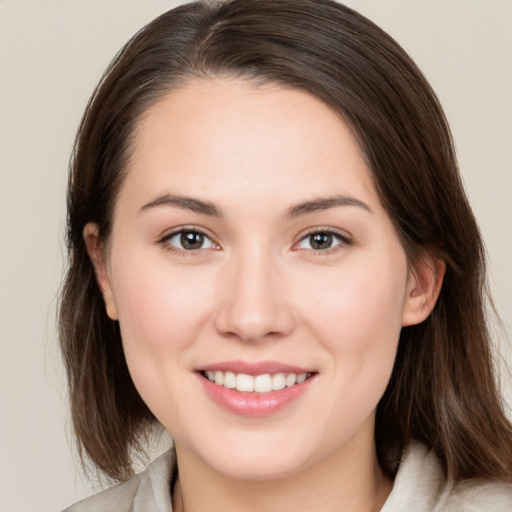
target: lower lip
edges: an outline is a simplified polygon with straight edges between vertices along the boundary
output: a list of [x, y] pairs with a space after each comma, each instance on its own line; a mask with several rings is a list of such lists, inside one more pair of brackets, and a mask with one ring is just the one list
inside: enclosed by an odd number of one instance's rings
[[311, 376], [303, 382], [280, 390], [267, 393], [252, 393], [240, 392], [235, 389], [230, 389], [212, 382], [198, 373], [197, 375], [209, 396], [219, 405], [230, 412], [239, 415], [249, 417], [262, 417], [271, 415], [283, 409], [303, 394], [310, 386], [316, 375]]

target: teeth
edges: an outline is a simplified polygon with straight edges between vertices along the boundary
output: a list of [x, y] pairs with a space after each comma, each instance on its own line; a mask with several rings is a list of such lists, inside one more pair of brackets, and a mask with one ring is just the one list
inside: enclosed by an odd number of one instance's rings
[[286, 378], [285, 374], [281, 373], [277, 374], [275, 374], [272, 378], [272, 389], [274, 390], [278, 390], [282, 389], [286, 387]]
[[226, 372], [224, 375], [224, 381], [223, 385], [228, 388], [232, 389], [236, 387], [236, 376], [234, 373], [230, 372]]
[[245, 392], [252, 392], [254, 389], [254, 378], [251, 376], [243, 374], [238, 374], [236, 377], [236, 388], [238, 391]]
[[285, 379], [286, 388], [292, 386], [296, 384], [297, 376], [296, 374], [288, 374]]
[[303, 373], [297, 376], [297, 384], [299, 384], [305, 381], [307, 377], [307, 374]]
[[254, 378], [254, 391], [261, 393], [266, 393], [272, 391], [272, 378], [268, 373], [263, 375], [259, 375]]
[[302, 383], [306, 380], [309, 374], [305, 373], [299, 374], [288, 374], [280, 373], [272, 375], [268, 374], [264, 374], [253, 376], [242, 374], [234, 374], [233, 372], [207, 371], [203, 373], [211, 382], [231, 389], [235, 389], [241, 392], [248, 392], [267, 393]]

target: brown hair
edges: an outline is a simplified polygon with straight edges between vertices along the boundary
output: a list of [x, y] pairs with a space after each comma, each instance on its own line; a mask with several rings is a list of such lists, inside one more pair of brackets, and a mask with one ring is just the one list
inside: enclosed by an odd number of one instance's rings
[[173, 87], [195, 77], [230, 75], [258, 82], [273, 82], [309, 91], [339, 113], [350, 123], [372, 170], [374, 183], [411, 261], [426, 251], [446, 262], [447, 269], [439, 299], [430, 317], [421, 324], [402, 329], [396, 362], [389, 385], [378, 406], [376, 422], [377, 450], [382, 469], [393, 478], [403, 449], [413, 438], [436, 451], [448, 475], [455, 479], [479, 477], [512, 481], [512, 428], [503, 413], [493, 374], [491, 347], [484, 311], [486, 306], [485, 258], [483, 244], [460, 180], [450, 131], [438, 100], [418, 68], [392, 38], [358, 13], [330, 0], [233, 0], [224, 2], [196, 2], [176, 8], [160, 16], [136, 34], [116, 56], [94, 92], [80, 125], [70, 166], [68, 198], [68, 233], [69, 265], [60, 302], [60, 338], [68, 375], [73, 423], [82, 456], [86, 454], [98, 468], [113, 479], [124, 480], [131, 474], [131, 454], [144, 446], [144, 435], [156, 421], [134, 387], [124, 359], [118, 324], [108, 318], [82, 235], [86, 222], [97, 222], [102, 240], [108, 239], [114, 205], [131, 147], [135, 124], [143, 113]]

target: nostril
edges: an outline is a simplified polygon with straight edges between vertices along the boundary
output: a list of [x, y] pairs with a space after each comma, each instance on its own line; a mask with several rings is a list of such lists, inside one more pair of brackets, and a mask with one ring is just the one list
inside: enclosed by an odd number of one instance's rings
[[277, 340], [288, 335], [293, 331], [294, 325], [293, 315], [283, 307], [273, 305], [258, 311], [251, 311], [238, 304], [219, 312], [215, 321], [215, 326], [218, 332], [226, 337], [235, 338], [247, 342], [253, 342]]

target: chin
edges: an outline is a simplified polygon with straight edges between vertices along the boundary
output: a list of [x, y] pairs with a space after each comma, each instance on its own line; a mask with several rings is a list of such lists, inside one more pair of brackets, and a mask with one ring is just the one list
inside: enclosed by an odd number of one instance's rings
[[303, 465], [299, 460], [291, 459], [284, 449], [282, 452], [277, 454], [273, 453], [258, 454], [251, 457], [246, 456], [242, 457], [231, 457], [227, 456], [224, 460], [218, 462], [212, 468], [224, 475], [234, 479], [250, 481], [261, 481], [276, 480], [290, 476], [298, 472]]
[[[221, 435], [213, 438], [211, 442], [194, 444], [190, 445], [187, 451], [192, 452], [197, 460], [208, 468], [227, 477], [238, 480], [257, 481], [274, 480], [287, 477], [296, 473], [310, 464], [315, 456], [315, 451], [302, 439], [294, 438], [293, 442], [290, 442], [290, 435], [285, 437], [273, 435], [269, 437], [264, 435], [252, 435], [247, 432], [240, 440], [233, 434], [228, 440]], [[177, 448], [179, 457], [180, 448], [178, 443]]]

